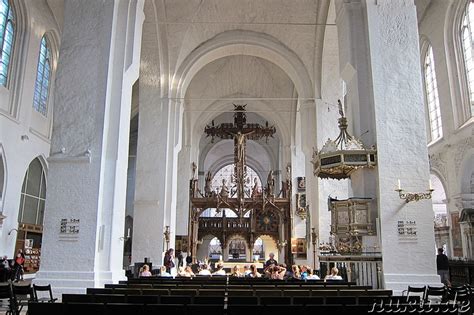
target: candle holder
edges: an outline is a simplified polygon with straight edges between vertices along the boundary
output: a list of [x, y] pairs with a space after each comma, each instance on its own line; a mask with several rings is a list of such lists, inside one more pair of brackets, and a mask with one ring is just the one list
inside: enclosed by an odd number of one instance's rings
[[164, 239], [166, 243], [166, 250], [170, 249], [169, 248], [170, 236], [170, 226], [165, 226], [165, 230], [163, 234], [164, 234]]
[[312, 227], [311, 237], [311, 241], [313, 246], [313, 270], [317, 269], [316, 268], [316, 248], [318, 241], [318, 234], [315, 229], [315, 227]]
[[403, 189], [399, 188], [394, 190], [399, 193], [399, 195], [400, 199], [404, 199], [406, 203], [412, 202], [413, 201], [417, 201], [425, 199], [431, 199], [432, 197], [432, 192], [435, 190], [431, 188], [426, 191], [428, 192], [405, 192]]
[[126, 236], [119, 237], [120, 240], [122, 241], [126, 241], [130, 239], [131, 238], [130, 233], [130, 228], [128, 228], [128, 231]]
[[277, 241], [277, 245], [276, 243], [278, 249], [281, 250], [287, 245], [287, 241], [285, 240], [281, 241]]

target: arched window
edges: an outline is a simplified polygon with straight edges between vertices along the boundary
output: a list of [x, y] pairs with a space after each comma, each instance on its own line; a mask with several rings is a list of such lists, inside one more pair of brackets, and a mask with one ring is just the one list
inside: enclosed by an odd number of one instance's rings
[[473, 34], [474, 28], [474, 4], [470, 1], [465, 11], [462, 23], [461, 30], [461, 39], [466, 77], [468, 85], [470, 108], [470, 116], [472, 117], [474, 114], [474, 58], [473, 54], [474, 44], [473, 40], [474, 40]]
[[30, 164], [25, 176], [22, 188], [18, 221], [20, 223], [24, 223], [42, 225], [43, 221], [45, 205], [46, 190], [45, 173], [42, 165], [38, 158], [35, 158]]
[[426, 101], [428, 109], [431, 135], [431, 141], [437, 140], [442, 137], [442, 126], [440, 108], [439, 98], [438, 91], [432, 46], [430, 45], [427, 50], [424, 61], [424, 73], [425, 85]]
[[51, 74], [51, 63], [50, 58], [51, 54], [47, 39], [44, 35], [41, 41], [39, 58], [38, 59], [37, 73], [34, 94], [33, 105], [34, 109], [40, 113], [45, 116], [47, 115], [47, 105], [49, 93], [50, 80]]
[[14, 14], [12, 8], [8, 0], [0, 0], [0, 44], [1, 42], [0, 51], [0, 85], [7, 86], [10, 62], [11, 58], [14, 39], [14, 21], [15, 23]]
[[217, 256], [222, 255], [222, 247], [220, 241], [217, 237], [215, 237], [210, 241], [208, 249], [208, 257], [213, 257], [215, 258]]
[[[233, 175], [235, 167], [235, 163], [223, 167], [217, 171], [212, 180], [211, 187], [214, 192], [219, 193], [221, 189], [223, 184], [223, 180], [225, 180], [226, 186], [229, 188], [231, 197], [235, 195], [236, 191], [235, 185], [233, 181]], [[250, 197], [252, 187], [255, 179], [257, 181], [257, 185], [261, 188], [262, 184], [260, 178], [255, 170], [247, 165], [247, 178], [245, 179], [244, 188], [246, 195], [246, 197]]]

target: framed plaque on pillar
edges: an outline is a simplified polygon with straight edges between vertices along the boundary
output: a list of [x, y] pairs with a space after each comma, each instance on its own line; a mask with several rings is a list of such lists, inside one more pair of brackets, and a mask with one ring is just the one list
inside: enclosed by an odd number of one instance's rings
[[188, 251], [188, 236], [186, 235], [176, 235], [175, 240], [175, 251], [189, 252]]

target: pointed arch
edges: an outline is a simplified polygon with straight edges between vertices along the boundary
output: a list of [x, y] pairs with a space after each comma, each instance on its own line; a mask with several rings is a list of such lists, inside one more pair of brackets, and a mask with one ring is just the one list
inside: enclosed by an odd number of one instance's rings
[[25, 223], [37, 225], [42, 225], [44, 216], [46, 193], [46, 167], [44, 157], [38, 156], [30, 162], [25, 174], [21, 191], [20, 208], [19, 206], [18, 221], [20, 223]]

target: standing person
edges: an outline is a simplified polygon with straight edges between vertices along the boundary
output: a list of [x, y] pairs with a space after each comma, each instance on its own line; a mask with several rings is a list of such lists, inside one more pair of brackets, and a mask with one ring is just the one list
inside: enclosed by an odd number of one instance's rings
[[0, 263], [0, 282], [6, 282], [11, 279], [11, 267], [7, 256], [3, 256], [3, 257]]
[[171, 247], [165, 254], [163, 262], [164, 267], [165, 265], [166, 271], [167, 273], [171, 274], [171, 269], [175, 267], [174, 261], [174, 257], [173, 255], [174, 251]]
[[269, 259], [265, 262], [265, 268], [266, 270], [269, 266], [274, 265], [278, 265], [277, 261], [274, 258], [274, 253], [271, 252], [269, 255]]
[[186, 262], [187, 266], [190, 266], [192, 263], [192, 258], [191, 253], [188, 253], [186, 257]]
[[448, 258], [443, 252], [443, 248], [438, 248], [438, 254], [436, 259], [437, 269], [437, 273], [440, 277], [441, 281], [444, 285], [449, 286], [451, 285], [449, 278], [449, 262]]
[[178, 263], [178, 267], [183, 267], [183, 254], [181, 250], [180, 249], [177, 253]]
[[25, 260], [25, 256], [22, 249], [19, 249], [17, 254], [15, 258], [14, 271], [14, 281], [19, 282], [17, 281], [23, 280], [23, 276], [24, 268], [23, 270]]

